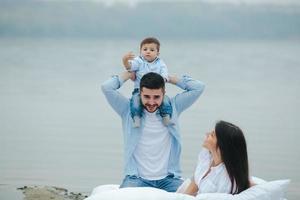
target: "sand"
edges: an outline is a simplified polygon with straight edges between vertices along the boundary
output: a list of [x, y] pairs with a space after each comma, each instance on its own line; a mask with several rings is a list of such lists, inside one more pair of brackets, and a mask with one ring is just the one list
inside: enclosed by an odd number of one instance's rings
[[24, 196], [23, 200], [82, 200], [88, 196], [85, 194], [69, 192], [67, 189], [63, 188], [56, 187], [50, 186], [25, 186], [17, 189], [20, 190], [21, 190]]

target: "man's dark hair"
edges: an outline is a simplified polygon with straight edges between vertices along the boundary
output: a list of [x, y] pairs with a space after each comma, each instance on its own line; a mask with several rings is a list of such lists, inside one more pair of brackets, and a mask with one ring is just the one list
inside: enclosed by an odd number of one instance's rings
[[153, 37], [148, 37], [143, 40], [142, 41], [140, 44], [140, 50], [144, 44], [148, 44], [153, 43], [157, 45], [157, 49], [158, 53], [160, 49], [160, 44], [159, 40]]
[[164, 78], [160, 75], [156, 73], [152, 72], [146, 74], [141, 78], [140, 85], [140, 91], [144, 87], [148, 89], [163, 89], [164, 92], [165, 87], [165, 83]]

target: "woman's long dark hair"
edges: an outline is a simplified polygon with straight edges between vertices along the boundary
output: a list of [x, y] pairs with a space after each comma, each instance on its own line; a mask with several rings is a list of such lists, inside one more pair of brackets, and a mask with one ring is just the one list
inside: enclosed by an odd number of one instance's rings
[[217, 144], [220, 150], [221, 156], [224, 163], [230, 179], [231, 181], [231, 194], [236, 194], [241, 192], [245, 190], [250, 187], [249, 176], [248, 158], [247, 151], [246, 141], [242, 130], [238, 127], [228, 122], [222, 121], [218, 121], [215, 127], [215, 131], [217, 140]]

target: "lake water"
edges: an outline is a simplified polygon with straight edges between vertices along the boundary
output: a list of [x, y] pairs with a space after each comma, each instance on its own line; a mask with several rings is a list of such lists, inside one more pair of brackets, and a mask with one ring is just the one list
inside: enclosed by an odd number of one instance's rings
[[[14, 196], [14, 188], [26, 185], [54, 185], [76, 191], [89, 193], [93, 187], [101, 184], [120, 183], [122, 179], [123, 153], [123, 145], [120, 119], [109, 106], [100, 90], [101, 83], [112, 75], [122, 72], [121, 58], [124, 53], [131, 50], [138, 54], [139, 40], [92, 40], [74, 39], [70, 40], [48, 39], [35, 39], [1, 38], [0, 43], [0, 199]], [[300, 157], [299, 137], [300, 123], [300, 40], [266, 41], [262, 40], [230, 41], [162, 40], [161, 56], [169, 67], [170, 74], [182, 75], [188, 74], [206, 83], [206, 90], [197, 102], [180, 117], [183, 149], [181, 162], [184, 177], [189, 177], [193, 172], [204, 134], [213, 127], [216, 121], [222, 119], [235, 123], [244, 130], [248, 144], [251, 174], [267, 180], [292, 179], [287, 194], [288, 200], [296, 200], [300, 198]], [[126, 96], [130, 96], [133, 84], [129, 82], [120, 90]], [[181, 91], [177, 88], [168, 84], [167, 93], [171, 96]]]

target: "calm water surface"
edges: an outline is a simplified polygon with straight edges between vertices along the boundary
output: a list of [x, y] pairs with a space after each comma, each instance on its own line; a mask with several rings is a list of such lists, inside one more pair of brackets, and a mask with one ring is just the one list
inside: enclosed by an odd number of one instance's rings
[[[139, 41], [121, 40], [72, 40], [0, 39], [0, 198], [14, 196], [12, 188], [27, 185], [55, 185], [76, 191], [89, 193], [93, 187], [101, 184], [120, 183], [122, 178], [123, 148], [120, 119], [109, 106], [100, 90], [100, 84], [110, 76], [122, 72], [121, 58], [124, 53], [131, 50], [137, 53]], [[206, 83], [206, 90], [197, 102], [181, 116], [181, 130], [183, 147], [182, 154], [182, 167], [184, 177], [189, 177], [193, 172], [204, 134], [212, 128], [216, 120], [223, 119], [238, 124], [245, 132], [248, 144], [251, 174], [267, 180], [284, 179], [288, 178], [292, 180], [287, 196], [289, 200], [296, 200], [300, 198], [300, 172], [299, 122], [300, 104], [300, 40], [270, 41], [183, 41], [162, 40], [161, 56], [168, 65], [170, 73], [178, 75], [188, 74]], [[129, 82], [120, 91], [126, 96], [130, 96], [133, 84]], [[168, 85], [167, 93], [172, 96], [181, 90]]]

